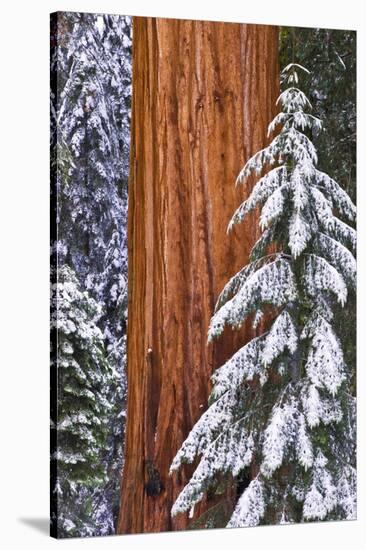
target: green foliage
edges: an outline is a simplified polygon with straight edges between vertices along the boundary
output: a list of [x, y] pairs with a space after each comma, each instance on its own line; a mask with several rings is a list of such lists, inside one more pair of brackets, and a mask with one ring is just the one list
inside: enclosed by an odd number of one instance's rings
[[[75, 274], [68, 266], [64, 265], [57, 271], [57, 282], [51, 286], [51, 331], [56, 332], [58, 336], [51, 340], [56, 343], [56, 349], [51, 351], [54, 359], [51, 369], [57, 369], [58, 399], [57, 410], [52, 427], [56, 432], [57, 443], [51, 460], [57, 462], [57, 477], [54, 490], [59, 499], [58, 503], [59, 511], [58, 524], [59, 536], [70, 534], [62, 504], [82, 487], [91, 488], [106, 482], [106, 466], [101, 459], [107, 441], [108, 423], [111, 407], [107, 398], [107, 393], [113, 379], [113, 373], [106, 356], [102, 334], [97, 324], [100, 313], [97, 303], [87, 293], [82, 291]], [[88, 499], [83, 510], [87, 513]]]

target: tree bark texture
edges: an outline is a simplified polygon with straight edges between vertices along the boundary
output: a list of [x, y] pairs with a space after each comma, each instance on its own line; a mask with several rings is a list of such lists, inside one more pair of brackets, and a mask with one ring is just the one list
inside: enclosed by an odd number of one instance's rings
[[[278, 91], [278, 28], [271, 26], [134, 17], [133, 22], [133, 80], [132, 125], [129, 192], [129, 228], [128, 381], [128, 398], [124, 469], [121, 487], [121, 504], [118, 525], [118, 533], [135, 533], [185, 529], [191, 521], [185, 513], [171, 519], [171, 506], [191, 476], [192, 468], [185, 467], [172, 476], [167, 475], [171, 461], [194, 424], [206, 408], [212, 372], [246, 341], [254, 336], [249, 322], [239, 331], [226, 333], [213, 345], [207, 345], [207, 331], [217, 297], [228, 279], [247, 263], [251, 248], [258, 237], [257, 213], [227, 236], [226, 229], [231, 216], [250, 191], [250, 185], [235, 187], [235, 179], [246, 160], [267, 143], [267, 125], [275, 114]], [[195, 511], [194, 518], [209, 506], [207, 499]]]

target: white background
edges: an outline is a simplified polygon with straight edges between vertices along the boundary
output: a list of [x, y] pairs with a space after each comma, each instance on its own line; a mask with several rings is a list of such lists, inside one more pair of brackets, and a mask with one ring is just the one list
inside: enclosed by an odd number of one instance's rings
[[[365, 525], [365, 439], [365, 337], [365, 292], [362, 284], [366, 279], [365, 216], [365, 151], [365, 102], [366, 98], [365, 27], [361, 1], [308, 1], [301, 2], [278, 0], [204, 2], [197, 0], [186, 0], [182, 2], [89, 0], [79, 1], [8, 1], [1, 7], [0, 56], [0, 152], [1, 156], [0, 183], [0, 278], [0, 420], [0, 473], [0, 544], [4, 549], [21, 548], [42, 550], [60, 544], [70, 549], [120, 547], [130, 549], [183, 547], [198, 548], [208, 544], [212, 548], [226, 547], [300, 549], [312, 546], [316, 550], [322, 547], [337, 549], [350, 547], [354, 550], [363, 545], [361, 535]], [[48, 142], [48, 80], [49, 12], [58, 10], [91, 11], [139, 15], [147, 15], [260, 23], [358, 29], [358, 166], [359, 244], [358, 279], [359, 304], [358, 331], [358, 414], [359, 506], [358, 521], [283, 527], [265, 527], [252, 529], [207, 531], [60, 541], [48, 539], [48, 416], [49, 400], [48, 355], [48, 230], [49, 208]]]

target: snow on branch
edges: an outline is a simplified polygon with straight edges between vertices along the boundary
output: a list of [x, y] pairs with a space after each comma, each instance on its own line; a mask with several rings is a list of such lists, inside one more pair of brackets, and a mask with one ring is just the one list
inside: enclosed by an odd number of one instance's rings
[[287, 73], [292, 72], [297, 68], [304, 72], [308, 74], [310, 74], [310, 72], [308, 69], [301, 65], [297, 63], [291, 62], [293, 63], [290, 63], [282, 69], [282, 74], [286, 74]]
[[228, 233], [234, 225], [243, 221], [246, 215], [260, 204], [267, 200], [283, 183], [287, 181], [287, 172], [286, 167], [280, 166], [273, 169], [262, 177], [255, 185], [248, 199], [241, 204], [234, 214], [228, 226]]
[[229, 390], [220, 397], [199, 419], [191, 431], [173, 460], [170, 469], [170, 473], [179, 468], [182, 463], [191, 463], [197, 455], [202, 453], [224, 428], [232, 422], [233, 418], [233, 409], [237, 401], [234, 392]]
[[311, 254], [307, 254], [304, 260], [304, 266], [303, 275], [304, 285], [307, 293], [310, 298], [315, 297], [320, 291], [330, 291], [335, 294], [339, 303], [344, 306], [347, 298], [347, 287], [341, 274], [329, 263], [322, 257]]
[[226, 363], [216, 370], [212, 377], [213, 387], [211, 398], [217, 399], [231, 388], [239, 388], [244, 381], [251, 381], [255, 376], [259, 376], [262, 385], [266, 380], [266, 376], [265, 369], [283, 354], [287, 349], [290, 353], [294, 353], [297, 347], [298, 339], [296, 329], [289, 313], [285, 309], [276, 319], [268, 332], [258, 337], [253, 339], [235, 353]]
[[322, 422], [325, 426], [331, 423], [337, 423], [341, 421], [343, 416], [339, 400], [332, 397], [321, 397], [317, 386], [308, 379], [303, 385], [301, 395], [302, 404], [307, 424], [308, 424], [311, 429], [317, 426]]
[[251, 157], [244, 166], [237, 177], [236, 184], [244, 183], [252, 173], [253, 173], [259, 176], [266, 165], [270, 166], [276, 162], [278, 154], [280, 153], [282, 146], [283, 136], [280, 134], [274, 138], [270, 145], [261, 150]]
[[337, 484], [337, 498], [338, 504], [343, 510], [345, 519], [349, 520], [353, 520], [357, 519], [357, 484], [356, 469], [350, 465], [344, 467]]
[[271, 194], [265, 203], [262, 209], [260, 217], [260, 225], [262, 230], [267, 228], [276, 220], [283, 214], [284, 209], [290, 185], [289, 183], [285, 183]]
[[306, 494], [304, 504], [303, 513], [304, 519], [310, 520], [313, 519], [324, 519], [337, 505], [336, 487], [330, 473], [326, 468], [328, 461], [322, 452], [323, 451], [318, 450], [315, 462], [313, 477], [313, 481], [309, 491]]
[[227, 526], [228, 528], [235, 527], [249, 527], [258, 525], [265, 512], [264, 488], [260, 476], [258, 476], [252, 480], [241, 496], [239, 500], [232, 516]]
[[252, 459], [254, 444], [253, 439], [243, 426], [240, 420], [233, 425], [229, 427], [216, 438], [205, 451], [198, 466], [189, 482], [180, 494], [175, 502], [171, 512], [172, 516], [188, 510], [202, 499], [205, 491], [215, 479], [216, 474], [232, 471], [233, 475], [237, 475], [242, 469], [250, 464]]
[[285, 309], [276, 319], [272, 325], [270, 330], [265, 339], [261, 360], [264, 365], [268, 366], [287, 349], [292, 353], [296, 351], [298, 343], [298, 338], [296, 328], [290, 314]]
[[331, 235], [345, 246], [348, 246], [354, 254], [356, 251], [356, 231], [351, 227], [339, 219], [335, 217], [334, 216], [333, 225], [329, 232]]
[[316, 170], [315, 175], [316, 175], [315, 184], [320, 188], [324, 188], [328, 195], [330, 200], [335, 208], [350, 221], [355, 221], [356, 212], [356, 208], [348, 195], [340, 186], [336, 181], [323, 172]]
[[292, 125], [296, 128], [303, 130], [308, 128], [315, 131], [317, 133], [321, 131], [322, 127], [322, 121], [318, 118], [301, 110], [297, 111], [291, 112], [279, 112], [269, 125], [267, 135], [270, 136], [275, 130], [277, 126], [282, 125], [284, 131], [288, 130]]
[[244, 320], [254, 309], [266, 304], [270, 304], [276, 307], [280, 307], [297, 298], [297, 292], [294, 275], [289, 262], [282, 258], [280, 258], [262, 267], [253, 273], [245, 282], [236, 295], [223, 306], [219, 310], [212, 318], [208, 334], [209, 341], [220, 335], [226, 325], [236, 328], [240, 327]]
[[345, 368], [342, 350], [338, 339], [329, 323], [319, 315], [314, 315], [305, 326], [301, 335], [302, 340], [306, 338], [311, 340], [310, 346], [305, 367], [307, 375], [316, 388], [325, 388], [333, 397], [334, 396], [345, 378]]
[[253, 339], [241, 348], [223, 365], [216, 370], [212, 377], [213, 387], [210, 398], [217, 399], [231, 388], [238, 388], [244, 380], [248, 381], [253, 380], [255, 375], [261, 375], [263, 370], [262, 363], [262, 353], [264, 342], [264, 335]]
[[281, 104], [283, 108], [286, 113], [292, 113], [298, 111], [302, 111], [308, 108], [312, 109], [312, 106], [306, 95], [299, 89], [295, 87], [291, 87], [284, 90], [280, 95], [277, 100], [276, 104]]
[[341, 243], [329, 236], [319, 232], [317, 236], [317, 247], [320, 253], [344, 278], [349, 284], [351, 288], [356, 288], [356, 261], [352, 253]]
[[289, 225], [289, 247], [294, 257], [297, 258], [306, 248], [309, 242], [312, 237], [312, 233], [311, 228], [303, 215], [299, 212], [294, 211], [290, 218]]

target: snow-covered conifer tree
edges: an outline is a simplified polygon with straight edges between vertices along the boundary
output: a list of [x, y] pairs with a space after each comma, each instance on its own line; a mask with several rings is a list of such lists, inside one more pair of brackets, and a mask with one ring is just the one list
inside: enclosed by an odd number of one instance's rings
[[237, 184], [243, 184], [252, 173], [259, 178], [248, 197], [235, 212], [228, 228], [244, 221], [248, 212], [259, 206], [262, 233], [251, 254], [251, 262], [229, 280], [219, 298], [209, 329], [209, 341], [220, 336], [226, 326], [236, 329], [251, 315], [255, 325], [262, 316], [268, 330], [248, 342], [214, 373], [210, 406], [194, 426], [171, 465], [171, 472], [199, 457], [198, 467], [172, 507], [172, 515], [189, 510], [224, 476], [230, 481], [246, 474], [251, 480], [238, 498], [227, 526], [232, 527], [329, 519], [353, 519], [356, 513], [355, 426], [355, 400], [350, 391], [350, 366], [345, 363], [334, 314], [334, 304], [345, 305], [348, 293], [354, 289], [356, 270], [355, 253], [356, 237], [354, 229], [346, 223], [355, 221], [355, 206], [338, 183], [317, 168], [317, 152], [308, 135], [315, 135], [321, 130], [322, 122], [310, 113], [311, 105], [298, 86], [298, 73], [307, 70], [293, 62], [284, 69], [283, 74], [287, 88], [279, 95], [278, 102], [282, 109], [269, 126], [269, 135], [279, 128], [270, 145], [250, 158], [238, 176]]
[[[90, 469], [87, 445], [78, 454], [84, 458], [78, 462], [78, 481], [74, 475], [73, 491], [68, 491], [67, 476], [59, 476], [51, 481], [58, 486], [57, 514], [64, 519], [57, 525], [62, 536], [104, 535], [113, 533], [119, 502], [119, 481], [123, 460], [122, 452], [126, 393], [125, 361], [127, 309], [127, 187], [129, 156], [129, 133], [131, 90], [131, 22], [130, 17], [66, 12], [52, 15], [51, 54], [51, 164], [53, 172], [52, 201], [56, 223], [52, 236], [52, 262], [62, 274], [65, 269], [72, 276], [73, 284], [93, 301], [99, 312], [93, 321], [99, 333], [105, 361], [110, 372], [103, 394], [96, 392], [95, 397], [97, 401], [101, 398], [109, 403], [108, 422], [105, 441], [98, 439], [98, 467]], [[65, 407], [74, 408], [75, 415], [85, 413], [81, 409], [88, 404], [83, 400], [70, 400], [63, 390], [64, 378], [58, 378], [59, 392], [54, 396], [59, 406], [54, 415]], [[88, 368], [90, 378], [98, 375], [99, 365], [97, 356], [84, 354], [82, 368]], [[56, 448], [61, 452], [66, 444], [70, 454], [75, 440], [59, 437]], [[78, 310], [74, 301], [70, 306], [70, 314], [74, 315]], [[56, 362], [51, 368], [51, 380], [55, 380]], [[107, 474], [101, 484], [98, 468]], [[58, 349], [59, 361], [63, 361], [62, 350]], [[56, 473], [62, 472], [61, 460]], [[68, 369], [69, 376], [73, 376], [73, 369]]]
[[97, 298], [99, 293], [103, 294], [103, 269], [105, 254], [115, 231], [119, 231], [123, 241], [124, 213], [126, 205], [126, 185], [128, 173], [129, 133], [128, 134], [131, 68], [128, 50], [131, 44], [125, 18], [116, 16], [97, 16], [93, 14], [67, 14], [71, 28], [64, 54], [69, 62], [58, 63], [60, 67], [67, 66], [67, 76], [60, 76], [59, 85], [63, 84], [57, 95], [57, 122], [58, 140], [66, 143], [73, 159], [69, 181], [58, 189], [58, 237], [69, 241], [66, 260], [74, 269], [83, 283]]
[[[80, 532], [76, 528], [83, 529], [84, 534], [92, 534], [84, 520], [78, 525], [79, 512], [74, 498], [81, 488], [84, 500], [88, 495], [86, 490], [105, 483], [107, 478], [105, 465], [101, 460], [101, 449], [106, 448], [109, 417], [112, 406], [108, 398], [108, 389], [113, 379], [113, 371], [106, 357], [102, 332], [97, 325], [101, 310], [96, 301], [83, 291], [74, 273], [68, 266], [64, 265], [56, 272], [57, 281], [51, 286], [51, 330], [57, 332], [57, 337], [53, 341], [58, 348], [52, 352], [56, 363], [52, 368], [57, 368], [58, 401], [55, 405], [57, 409], [57, 424], [52, 426], [56, 433], [57, 443], [50, 460], [57, 462], [57, 479], [53, 490], [58, 499], [57, 527], [59, 536], [72, 535]], [[108, 531], [109, 525], [101, 526]]]

